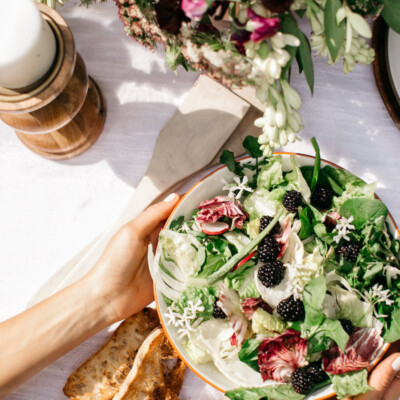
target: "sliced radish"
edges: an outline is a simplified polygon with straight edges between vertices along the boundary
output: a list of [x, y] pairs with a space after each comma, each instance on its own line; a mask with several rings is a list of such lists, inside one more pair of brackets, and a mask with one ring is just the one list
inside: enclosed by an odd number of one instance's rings
[[219, 235], [229, 230], [229, 226], [227, 223], [221, 222], [216, 222], [214, 223], [204, 223], [201, 225], [201, 229], [203, 233], [210, 235]]
[[254, 251], [251, 253], [242, 260], [231, 270], [232, 272], [239, 268], [241, 266], [248, 261], [254, 256], [256, 252]]

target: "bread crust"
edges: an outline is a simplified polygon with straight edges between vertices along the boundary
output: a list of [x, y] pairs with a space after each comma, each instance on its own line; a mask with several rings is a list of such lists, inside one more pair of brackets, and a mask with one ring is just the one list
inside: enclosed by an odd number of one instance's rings
[[145, 309], [123, 321], [105, 344], [70, 375], [63, 388], [64, 394], [72, 400], [111, 400], [120, 389], [122, 385], [132, 368], [139, 349], [145, 339], [159, 324], [159, 320], [156, 310], [149, 308]]

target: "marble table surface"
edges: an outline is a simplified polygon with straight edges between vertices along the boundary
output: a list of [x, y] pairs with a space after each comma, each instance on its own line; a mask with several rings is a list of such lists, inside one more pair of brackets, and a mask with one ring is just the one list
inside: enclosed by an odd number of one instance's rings
[[[40, 286], [86, 244], [95, 238], [122, 210], [146, 170], [158, 134], [197, 79], [197, 74], [179, 70], [177, 76], [166, 67], [162, 48], [152, 53], [125, 35], [113, 1], [93, 6], [89, 9], [79, 6], [78, 0], [69, 0], [60, 11], [69, 24], [74, 34], [78, 50], [84, 58], [89, 72], [102, 89], [108, 108], [105, 129], [95, 145], [79, 157], [65, 161], [51, 161], [34, 154], [21, 144], [11, 128], [0, 122], [0, 322], [24, 310], [29, 300]], [[356, 66], [355, 71], [347, 75], [342, 74], [341, 65], [329, 66], [319, 57], [315, 62], [315, 84], [314, 97], [310, 96], [304, 77], [294, 74], [292, 84], [301, 93], [303, 104], [301, 111], [305, 127], [301, 135], [302, 141], [286, 147], [284, 150], [313, 154], [309, 138], [316, 136], [321, 147], [322, 157], [342, 165], [369, 182], [378, 181], [377, 193], [387, 205], [396, 220], [400, 222], [400, 134], [384, 107], [375, 84], [372, 66]], [[65, 400], [62, 390], [65, 381], [71, 372], [106, 340], [114, 326], [112, 326], [82, 344], [45, 369], [6, 398], [10, 400]], [[204, 383], [192, 373], [188, 371], [180, 397], [182, 400], [197, 399], [208, 400], [222, 398], [221, 394]]]

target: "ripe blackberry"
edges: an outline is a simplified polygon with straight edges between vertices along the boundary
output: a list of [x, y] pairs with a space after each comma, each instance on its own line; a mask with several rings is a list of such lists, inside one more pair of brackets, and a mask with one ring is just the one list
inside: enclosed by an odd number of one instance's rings
[[298, 207], [302, 204], [302, 197], [301, 193], [298, 192], [293, 190], [294, 191], [287, 191], [283, 197], [282, 202], [283, 206], [289, 211], [294, 213], [297, 212]]
[[299, 321], [304, 319], [305, 315], [304, 305], [300, 299], [295, 300], [293, 295], [283, 300], [278, 304], [277, 309], [278, 314], [286, 321]]
[[268, 287], [268, 288], [276, 286], [282, 281], [285, 273], [286, 267], [279, 261], [273, 261], [260, 267], [258, 273], [258, 277], [264, 286]]
[[358, 254], [360, 253], [362, 246], [362, 244], [358, 242], [345, 242], [338, 248], [337, 252], [338, 254], [342, 254], [344, 259], [352, 263], [356, 262]]
[[[270, 224], [273, 219], [273, 217], [267, 216], [262, 216], [260, 220], [260, 227], [259, 232], [261, 232]], [[278, 234], [280, 230], [280, 224], [278, 221], [273, 227], [269, 233], [270, 235]]]
[[319, 383], [324, 381], [328, 379], [329, 378], [325, 371], [323, 370], [321, 361], [316, 361], [318, 362], [314, 362], [310, 363], [306, 368], [308, 373], [310, 377], [311, 376], [315, 383]]
[[291, 375], [291, 383], [295, 391], [300, 394], [304, 394], [310, 391], [314, 385], [315, 383], [313, 379], [312, 375], [309, 374], [308, 371], [307, 367], [302, 367], [294, 371]]
[[267, 262], [276, 260], [280, 252], [281, 248], [279, 244], [271, 235], [267, 235], [261, 242], [258, 246], [258, 258], [263, 262]]
[[216, 299], [214, 303], [214, 307], [213, 311], [212, 316], [217, 319], [223, 319], [227, 317], [223, 310], [217, 305], [217, 303], [218, 299]]
[[330, 209], [332, 204], [333, 193], [331, 189], [323, 187], [317, 186], [314, 192], [311, 200], [312, 204], [323, 209]]
[[351, 335], [353, 333], [354, 329], [354, 327], [351, 321], [349, 320], [343, 319], [341, 319], [339, 320], [345, 332], [349, 335]]

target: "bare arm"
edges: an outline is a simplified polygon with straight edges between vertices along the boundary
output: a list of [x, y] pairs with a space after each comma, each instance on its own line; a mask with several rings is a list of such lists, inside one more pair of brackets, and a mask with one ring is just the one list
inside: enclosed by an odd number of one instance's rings
[[120, 229], [111, 240], [97, 264], [84, 278], [28, 310], [0, 324], [0, 397], [4, 396], [49, 364], [82, 342], [110, 324], [125, 318], [141, 310], [153, 300], [152, 283], [147, 264], [147, 244], [151, 241], [155, 241], [162, 223], [168, 216], [177, 202], [178, 196], [170, 201], [160, 203], [151, 207], [135, 219]]

